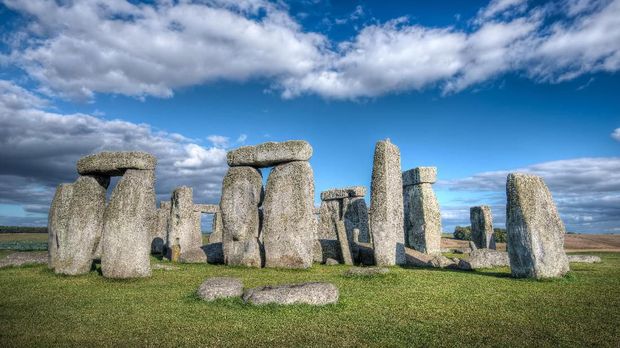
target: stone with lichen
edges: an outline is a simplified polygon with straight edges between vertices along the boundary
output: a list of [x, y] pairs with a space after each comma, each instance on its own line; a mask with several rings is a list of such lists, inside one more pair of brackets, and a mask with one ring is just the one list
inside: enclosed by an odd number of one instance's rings
[[313, 151], [311, 146], [308, 142], [300, 140], [292, 140], [283, 142], [268, 142], [253, 146], [246, 146], [238, 148], [227, 153], [227, 161], [229, 166], [249, 166], [259, 168], [268, 167], [294, 161], [308, 161], [312, 155]]

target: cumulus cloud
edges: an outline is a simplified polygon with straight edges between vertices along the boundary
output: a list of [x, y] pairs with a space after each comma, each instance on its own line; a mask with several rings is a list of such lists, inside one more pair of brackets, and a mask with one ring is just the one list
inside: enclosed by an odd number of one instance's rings
[[[136, 4], [123, 0], [107, 2], [97, 0], [61, 3], [38, 0], [25, 1], [4, 0], [8, 7], [32, 18], [30, 25], [11, 36], [11, 53], [2, 60], [21, 67], [41, 85], [42, 91], [70, 98], [91, 98], [96, 93], [116, 93], [139, 97], [149, 96], [170, 97], [177, 88], [224, 80], [241, 81], [254, 78], [270, 83], [270, 89], [278, 91], [287, 99], [304, 94], [317, 94], [326, 98], [347, 99], [379, 96], [390, 93], [436, 87], [447, 93], [454, 93], [508, 73], [518, 74], [541, 83], [557, 83], [595, 72], [617, 72], [620, 68], [620, 0], [564, 0], [541, 4], [524, 0], [492, 0], [471, 19], [465, 28], [422, 26], [405, 17], [362, 25], [351, 39], [337, 42], [322, 34], [305, 30], [281, 3], [264, 0], [229, 1], [221, 0], [158, 2], [154, 4]], [[345, 21], [361, 19], [365, 10], [358, 6]]]
[[611, 135], [614, 140], [615, 138], [615, 140], [620, 142], [620, 128], [616, 128]]
[[[207, 147], [194, 143], [182, 135], [155, 130], [146, 124], [137, 124], [120, 120], [105, 120], [90, 115], [80, 114], [65, 115], [46, 111], [39, 108], [43, 99], [7, 81], [0, 81], [0, 164], [0, 204], [20, 205], [30, 217], [30, 223], [41, 223], [41, 215], [46, 213], [55, 188], [60, 183], [74, 181], [77, 177], [76, 162], [81, 156], [105, 150], [142, 150], [153, 154], [158, 158], [156, 191], [159, 199], [168, 199], [175, 186], [188, 185], [194, 187], [195, 201], [214, 203], [219, 201], [221, 182], [227, 168], [226, 159], [226, 150], [220, 147]], [[22, 103], [13, 103], [15, 93], [20, 94]], [[0, 218], [5, 224], [8, 217]]]
[[[542, 176], [553, 195], [561, 216], [568, 230], [580, 232], [611, 232], [620, 225], [620, 157], [596, 157], [594, 158], [581, 158], [546, 162], [512, 170], [483, 172], [464, 178], [438, 182], [437, 188], [441, 190], [455, 191], [467, 198], [455, 201], [450, 205], [442, 207], [442, 216], [447, 226], [469, 225], [469, 206], [485, 204], [491, 205], [495, 222], [503, 224], [505, 220], [505, 188], [507, 175], [511, 172], [524, 172]], [[470, 193], [482, 194], [471, 198]]]

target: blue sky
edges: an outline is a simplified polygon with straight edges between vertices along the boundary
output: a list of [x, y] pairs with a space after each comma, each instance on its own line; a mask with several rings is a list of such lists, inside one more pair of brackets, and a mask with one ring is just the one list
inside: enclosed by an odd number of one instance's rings
[[43, 225], [55, 185], [75, 179], [75, 161], [82, 155], [103, 150], [145, 150], [155, 153], [160, 161], [157, 190], [160, 199], [165, 199], [177, 184], [194, 186], [196, 201], [217, 203], [221, 180], [226, 170], [224, 152], [236, 146], [302, 138], [312, 143], [317, 205], [320, 192], [329, 188], [370, 184], [374, 142], [389, 137], [401, 150], [403, 171], [418, 166], [438, 166], [439, 180], [435, 187], [442, 209], [444, 231], [468, 223], [470, 205], [491, 204], [497, 226], [503, 227], [506, 173], [518, 170], [542, 175], [549, 185], [568, 230], [583, 232], [620, 232], [620, 74], [620, 1], [569, 0], [549, 2], [518, 0], [407, 2], [360, 1], [356, 2], [302, 1], [281, 4], [261, 0], [184, 2], [86, 1], [61, 5], [37, 1], [5, 1], [0, 7], [0, 139], [1, 145], [0, 224]]

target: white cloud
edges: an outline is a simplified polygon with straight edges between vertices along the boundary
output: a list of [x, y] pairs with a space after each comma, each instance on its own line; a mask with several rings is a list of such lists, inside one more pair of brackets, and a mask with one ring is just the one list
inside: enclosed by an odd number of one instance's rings
[[220, 147], [223, 148], [227, 147], [229, 142], [229, 138], [224, 136], [216, 135], [210, 135], [206, 138], [216, 147]]
[[[115, 93], [139, 97], [149, 96], [170, 97], [177, 88], [215, 82], [220, 80], [243, 81], [254, 78], [266, 81], [286, 99], [305, 94], [317, 94], [327, 98], [350, 99], [379, 96], [390, 93], [438, 87], [446, 93], [453, 93], [508, 73], [523, 75], [541, 83], [557, 83], [595, 72], [615, 72], [620, 70], [620, 0], [566, 0], [541, 4], [524, 0], [493, 0], [474, 17], [466, 28], [421, 26], [402, 18], [363, 26], [351, 40], [335, 42], [320, 34], [306, 31], [289, 14], [285, 5], [264, 0], [229, 1], [223, 0], [188, 1], [137, 5], [123, 0], [107, 2], [93, 0], [62, 4], [40, 0], [23, 1], [5, 0], [6, 6], [33, 18], [25, 30], [14, 33], [8, 41], [12, 46], [12, 52], [1, 60], [21, 67], [40, 84], [43, 92], [70, 98], [90, 99], [97, 93]], [[364, 17], [364, 8], [358, 7], [345, 21], [356, 20]]]
[[[448, 225], [467, 225], [469, 220], [469, 206], [484, 204], [492, 205], [495, 223], [503, 224], [505, 220], [505, 188], [507, 175], [511, 172], [523, 172], [542, 176], [551, 191], [561, 216], [569, 230], [580, 232], [609, 232], [620, 224], [620, 157], [597, 157], [595, 158], [583, 158], [546, 162], [511, 170], [484, 172], [465, 178], [438, 182], [436, 186], [440, 190], [447, 190], [457, 192], [466, 198], [454, 201], [449, 205], [442, 206], [442, 216]], [[482, 198], [478, 197], [470, 198], [470, 193], [484, 194]]]
[[247, 139], [247, 135], [245, 134], [240, 134], [236, 141], [239, 144], [244, 144]]
[[620, 142], [620, 128], [616, 128], [612, 134], [611, 135], [614, 140], [615, 138], [615, 140]]
[[[227, 169], [226, 150], [216, 147], [204, 147], [179, 134], [157, 131], [146, 124], [137, 124], [120, 120], [107, 120], [84, 114], [65, 115], [41, 110], [41, 99], [27, 91], [9, 82], [0, 80], [0, 164], [0, 204], [20, 205], [30, 214], [46, 213], [56, 185], [63, 182], [72, 182], [76, 177], [76, 162], [81, 156], [105, 150], [142, 150], [153, 154], [158, 158], [156, 190], [160, 199], [168, 199], [173, 189], [180, 185], [188, 185], [193, 187], [196, 202], [219, 202], [221, 181]], [[22, 103], [16, 106], [11, 95], [21, 93]]]

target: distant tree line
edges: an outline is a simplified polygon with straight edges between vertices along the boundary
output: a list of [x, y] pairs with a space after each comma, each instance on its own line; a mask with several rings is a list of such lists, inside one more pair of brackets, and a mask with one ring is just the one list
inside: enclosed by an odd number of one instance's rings
[[[469, 226], [461, 227], [463, 226], [456, 226], [453, 235], [455, 239], [462, 240], [471, 240], [471, 227]], [[506, 229], [500, 228], [494, 228], [495, 241], [499, 243], [506, 243]]]
[[47, 227], [36, 227], [14, 226], [0, 226], [0, 233], [47, 233]]

